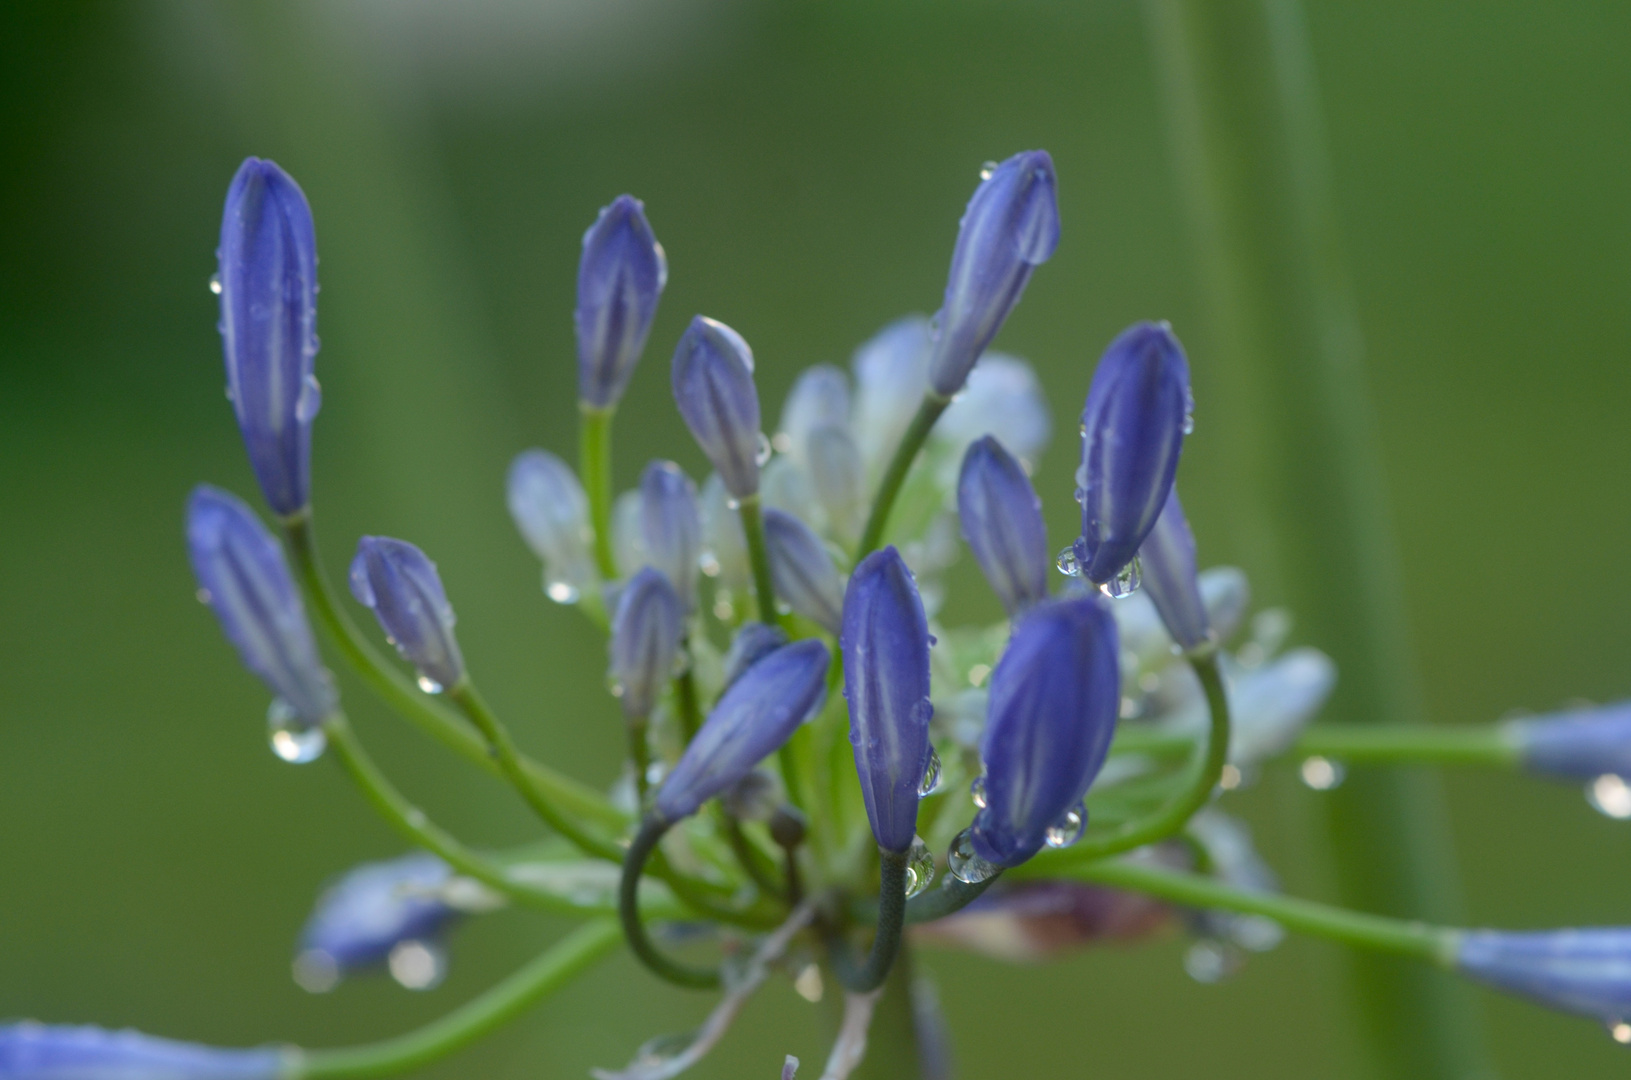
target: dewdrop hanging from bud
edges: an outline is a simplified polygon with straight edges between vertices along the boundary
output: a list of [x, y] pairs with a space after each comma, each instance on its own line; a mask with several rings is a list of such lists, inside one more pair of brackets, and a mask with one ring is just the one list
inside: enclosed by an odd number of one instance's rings
[[1011, 619], [1046, 599], [1050, 563], [1040, 501], [1019, 462], [991, 435], [973, 442], [964, 457], [957, 485], [958, 511], [964, 538]]
[[349, 586], [357, 601], [372, 610], [395, 649], [418, 670], [420, 689], [433, 694], [458, 685], [464, 677], [464, 663], [454, 633], [455, 617], [434, 564], [412, 543], [385, 537], [362, 537], [349, 572]]
[[639, 200], [625, 194], [600, 211], [597, 221], [584, 233], [575, 318], [578, 354], [579, 400], [583, 408], [607, 410], [617, 405], [641, 356], [667, 276], [665, 253], [655, 238]]
[[683, 336], [673, 358], [671, 382], [675, 402], [691, 433], [724, 482], [727, 491], [738, 500], [758, 493], [763, 439], [751, 349], [738, 333], [723, 323], [697, 315]]

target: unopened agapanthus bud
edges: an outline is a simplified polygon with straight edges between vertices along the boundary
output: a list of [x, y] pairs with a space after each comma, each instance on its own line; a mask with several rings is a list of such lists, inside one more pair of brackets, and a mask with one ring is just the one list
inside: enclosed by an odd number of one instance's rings
[[844, 601], [844, 585], [830, 553], [816, 534], [798, 518], [782, 510], [771, 508], [764, 512], [764, 531], [772, 578], [776, 593], [793, 610], [833, 633], [838, 632]]
[[739, 499], [758, 492], [762, 437], [759, 404], [754, 380], [752, 351], [740, 335], [725, 324], [697, 315], [683, 336], [673, 357], [672, 390], [678, 409], [698, 444], [719, 473], [732, 496]]
[[856, 350], [852, 362], [856, 383], [853, 429], [870, 471], [880, 472], [912, 420], [928, 388], [927, 373], [932, 341], [931, 322], [922, 315], [909, 315], [890, 324]]
[[1019, 299], [1034, 268], [1052, 256], [1059, 239], [1059, 222], [1053, 162], [1045, 151], [1028, 151], [1015, 155], [985, 174], [962, 218], [943, 305], [939, 317], [929, 379], [934, 392], [948, 399], [960, 390], [971, 369]]
[[322, 666], [301, 599], [278, 544], [243, 501], [219, 489], [202, 485], [194, 490], [187, 507], [187, 543], [192, 566], [204, 600], [210, 606], [241, 659], [305, 725], [315, 727], [333, 713], [338, 701], [331, 677]]
[[395, 859], [366, 863], [352, 869], [325, 888], [301, 932], [294, 968], [296, 980], [304, 989], [319, 993], [332, 988], [344, 974], [389, 962], [395, 949], [417, 946], [428, 955], [434, 952], [442, 932], [458, 914], [438, 893], [453, 875], [449, 865], [428, 852], [418, 852]]
[[457, 685], [464, 677], [464, 664], [454, 633], [455, 616], [434, 564], [412, 543], [385, 537], [362, 537], [349, 572], [350, 589], [357, 600], [372, 610], [395, 649], [420, 672], [420, 686], [430, 692]]
[[579, 274], [575, 326], [577, 334], [580, 402], [589, 408], [604, 409], [615, 405], [622, 395], [643, 350], [667, 275], [665, 253], [653, 234], [640, 201], [625, 194], [600, 211], [597, 221], [584, 234]]
[[665, 574], [651, 567], [646, 567], [634, 575], [621, 591], [612, 623], [610, 643], [611, 673], [621, 690], [620, 699], [625, 714], [630, 717], [648, 718], [663, 688], [673, 673], [684, 628], [684, 606]]
[[1046, 598], [1050, 561], [1040, 502], [1022, 466], [994, 437], [988, 435], [974, 442], [964, 456], [957, 486], [958, 509], [964, 537], [991, 585], [1012, 619]]
[[1081, 478], [1082, 536], [1076, 541], [1074, 553], [1078, 572], [1096, 585], [1110, 582], [1130, 564], [1161, 513], [1173, 483], [1191, 412], [1188, 366], [1182, 349], [1167, 324], [1139, 323], [1125, 331], [1106, 349], [1092, 381], [1082, 416], [1082, 469]]
[[701, 524], [695, 485], [674, 462], [654, 461], [643, 472], [640, 487], [641, 536], [647, 560], [667, 576], [688, 609], [694, 606], [701, 545]]
[[981, 436], [993, 435], [1020, 461], [1035, 465], [1051, 436], [1051, 420], [1040, 382], [1030, 364], [1016, 357], [988, 353], [969, 376], [966, 388], [950, 405], [935, 427], [934, 439], [955, 448], [965, 447]]
[[848, 425], [850, 413], [849, 381], [841, 370], [831, 365], [819, 364], [805, 369], [798, 377], [785, 400], [777, 433], [773, 442], [777, 450], [802, 461], [807, 453], [807, 441], [813, 432], [823, 427]]
[[864, 464], [859, 447], [847, 428], [828, 425], [810, 432], [806, 445], [806, 467], [821, 507], [833, 532], [844, 539], [852, 539], [858, 535], [865, 513]]
[[1221, 566], [1209, 568], [1199, 573], [1199, 587], [1205, 606], [1209, 623], [1218, 641], [1225, 642], [1229, 640], [1250, 608], [1251, 594], [1249, 582], [1244, 572], [1237, 567]]
[[1086, 595], [1039, 606], [1018, 622], [1008, 646], [991, 674], [987, 724], [981, 743], [985, 805], [976, 816], [970, 838], [977, 856], [995, 866], [1017, 866], [1048, 845], [1061, 846], [1075, 841], [1085, 824], [1084, 796], [1104, 763], [1114, 731], [1120, 703], [1119, 646], [1115, 622], [1106, 605], [1095, 596]]
[[1593, 779], [1607, 774], [1631, 779], [1631, 700], [1607, 705], [1517, 720], [1508, 725], [1524, 767], [1534, 774], [1569, 779]]
[[1174, 642], [1187, 651], [1213, 641], [1207, 610], [1197, 576], [1195, 542], [1174, 486], [1153, 528], [1139, 548], [1143, 584]]
[[727, 688], [732, 684], [755, 663], [788, 643], [788, 634], [778, 626], [756, 621], [746, 623], [737, 631], [723, 660], [723, 687]]
[[[1330, 657], [1314, 647], [1301, 647], [1291, 650], [1260, 666], [1237, 674], [1230, 680], [1229, 697], [1233, 719], [1230, 758], [1235, 765], [1249, 765], [1286, 751], [1320, 710], [1335, 686], [1337, 667]], [[1193, 726], [1197, 734], [1205, 725], [1198, 713], [1193, 715]]]
[[511, 514], [526, 543], [544, 563], [544, 589], [549, 597], [559, 603], [574, 603], [597, 579], [591, 548], [593, 537], [587, 497], [574, 471], [555, 455], [533, 448], [516, 456], [507, 475], [507, 503]]
[[1474, 931], [1461, 934], [1455, 957], [1456, 968], [1464, 975], [1546, 1006], [1613, 1024], [1623, 1023], [1631, 1014], [1631, 928], [1613, 927], [1514, 933], [1495, 931]]
[[291, 1064], [287, 1051], [280, 1047], [222, 1048], [155, 1037], [132, 1030], [111, 1031], [93, 1026], [48, 1025], [28, 1020], [0, 1025], [0, 1076], [8, 1080], [227, 1080], [275, 1080]]
[[657, 792], [654, 802], [655, 812], [665, 821], [673, 823], [695, 812], [703, 803], [738, 782], [763, 759], [780, 748], [803, 722], [818, 711], [824, 697], [829, 655], [826, 646], [816, 639], [805, 639], [776, 650], [753, 665], [725, 692]]
[[856, 568], [844, 596], [840, 642], [844, 663], [845, 692], [850, 714], [850, 738], [871, 827], [881, 850], [904, 853], [911, 847], [916, 831], [918, 805], [931, 764], [930, 639], [924, 609], [912, 576], [896, 549], [891, 545], [866, 557]]
[[251, 157], [243, 161], [228, 190], [220, 238], [218, 284], [228, 393], [256, 476], [271, 509], [279, 515], [294, 514], [309, 505], [310, 431], [322, 397], [312, 371], [319, 343], [316, 332], [316, 251], [311, 212], [299, 185], [273, 162]]

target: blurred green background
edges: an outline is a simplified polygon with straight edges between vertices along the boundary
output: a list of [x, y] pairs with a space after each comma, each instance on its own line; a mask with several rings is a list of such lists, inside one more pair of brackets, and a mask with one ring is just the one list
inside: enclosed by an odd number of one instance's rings
[[[474, 994], [561, 930], [525, 912], [485, 917], [458, 934], [451, 977], [423, 996], [375, 978], [314, 998], [289, 980], [291, 942], [321, 882], [356, 861], [401, 850], [329, 762], [295, 769], [271, 757], [260, 726], [266, 699], [194, 599], [179, 530], [183, 496], [200, 479], [254, 493], [226, 401], [209, 279], [225, 184], [245, 154], [274, 157], [301, 181], [315, 209], [321, 255], [322, 409], [313, 467], [323, 541], [335, 564], [363, 531], [411, 537], [437, 558], [460, 615], [460, 637], [490, 696], [533, 752], [597, 783], [616, 774], [620, 726], [601, 688], [602, 646], [572, 611], [548, 604], [502, 506], [502, 469], [521, 447], [575, 448], [571, 307], [580, 235], [599, 207], [626, 189], [644, 198], [672, 271], [647, 360], [625, 403], [615, 460], [625, 485], [651, 455], [702, 465], [667, 401], [666, 354], [693, 312], [724, 318], [754, 343], [768, 413], [804, 364], [838, 360], [895, 314], [937, 306], [958, 216], [983, 161], [1041, 145], [1057, 160], [1065, 238], [998, 342], [1038, 364], [1067, 433], [1100, 348], [1134, 318], [1168, 317], [1189, 344], [1200, 396], [1183, 489], [1207, 562], [1232, 561], [1226, 455], [1207, 413], [1207, 338], [1142, 18], [1134, 2], [618, 0], [217, 4], [145, 4], [6, 4], [0, 16], [0, 638], [8, 688], [0, 714], [0, 1015], [101, 1023], [220, 1043], [342, 1044], [404, 1031]], [[1631, 394], [1631, 8], [1579, 0], [1536, 5], [1506, 0], [1478, 5], [1309, 2], [1308, 15], [1406, 587], [1410, 633], [1432, 722], [1451, 724], [1630, 693]], [[1354, 1051], [1336, 948], [1295, 938], [1221, 986], [1196, 986], [1180, 970], [1180, 939], [1018, 969], [930, 953], [966, 1076], [1343, 1076]], [[1510, 927], [1631, 922], [1631, 826], [1592, 814], [1576, 790], [1497, 775], [1446, 777], [1470, 921]], [[663, 987], [620, 956], [484, 1045], [430, 1071], [433, 1076], [578, 1077], [702, 1016], [708, 999]], [[351, 713], [400, 783], [460, 834], [494, 844], [531, 835], [516, 799], [388, 718], [342, 674]], [[1588, 1023], [1484, 995], [1490, 1042], [1503, 1077], [1601, 1076], [1625, 1067], [1624, 1052]], [[822, 1060], [825, 1019], [780, 984], [762, 994], [699, 1076], [770, 1076], [786, 1051]], [[1295, 891], [1328, 896], [1311, 794], [1276, 772], [1234, 803]], [[1038, 476], [1058, 544], [1072, 534], [1068, 446], [1055, 445]], [[961, 566], [953, 618], [997, 615], [969, 566]]]

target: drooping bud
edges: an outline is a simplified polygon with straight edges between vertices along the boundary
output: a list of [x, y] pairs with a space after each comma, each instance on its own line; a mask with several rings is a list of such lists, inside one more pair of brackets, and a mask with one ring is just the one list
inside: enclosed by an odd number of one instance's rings
[[1631, 928], [1613, 927], [1514, 933], [1495, 931], [1470, 931], [1461, 935], [1455, 959], [1458, 971], [1481, 982], [1556, 1009], [1620, 1025], [1631, 1013]]
[[1185, 650], [1194, 649], [1214, 640], [1197, 574], [1195, 542], [1174, 486], [1155, 524], [1139, 549], [1143, 584], [1174, 642]]
[[150, 1036], [133, 1030], [111, 1031], [93, 1026], [47, 1025], [30, 1020], [0, 1025], [0, 1076], [8, 1080], [150, 1080], [275, 1080], [290, 1063], [284, 1049], [270, 1046], [246, 1049], [214, 1047]]
[[744, 623], [737, 631], [723, 660], [723, 688], [728, 688], [755, 663], [788, 643], [788, 635], [780, 627], [756, 621]]
[[1055, 175], [1051, 158], [1044, 150], [1019, 153], [985, 174], [963, 216], [937, 329], [929, 373], [931, 388], [943, 398], [951, 398], [961, 389], [971, 369], [1019, 299], [1035, 267], [1050, 258], [1058, 244], [1059, 228]]
[[719, 473], [732, 496], [739, 499], [758, 493], [762, 435], [759, 404], [754, 380], [752, 351], [739, 334], [723, 323], [697, 315], [683, 336], [673, 357], [672, 390], [678, 409], [698, 444]]
[[737, 783], [763, 759], [780, 748], [803, 722], [818, 711], [824, 697], [829, 655], [826, 646], [816, 639], [805, 639], [775, 650], [747, 669], [720, 699], [656, 794], [654, 805], [656, 813], [667, 822], [675, 822], [695, 812], [704, 802]]
[[646, 567], [634, 575], [621, 591], [612, 623], [610, 643], [611, 672], [616, 683], [621, 689], [620, 700], [626, 716], [639, 718], [649, 717], [663, 688], [673, 673], [684, 628], [684, 607], [666, 575], [652, 567]]
[[865, 512], [864, 465], [859, 447], [846, 427], [824, 426], [811, 432], [807, 441], [807, 469], [818, 499], [833, 532], [847, 540], [858, 536]]
[[228, 190], [220, 237], [218, 284], [227, 388], [255, 475], [273, 512], [284, 517], [304, 509], [309, 503], [311, 425], [322, 400], [312, 369], [319, 344], [316, 332], [316, 249], [310, 208], [298, 184], [273, 162], [251, 157], [243, 161]]
[[1077, 572], [1097, 585], [1112, 581], [1130, 564], [1161, 513], [1173, 483], [1191, 411], [1188, 366], [1182, 349], [1167, 324], [1139, 323], [1125, 331], [1106, 349], [1092, 381], [1082, 416], [1082, 536], [1074, 543]]
[[1606, 774], [1631, 779], [1631, 700], [1602, 706], [1518, 720], [1509, 725], [1523, 764], [1529, 772], [1544, 776], [1571, 779], [1593, 779]]
[[975, 441], [964, 456], [957, 487], [959, 515], [964, 538], [1011, 619], [1046, 599], [1050, 562], [1040, 502], [1021, 464], [992, 435]]
[[845, 426], [849, 423], [850, 401], [848, 380], [841, 370], [831, 365], [819, 364], [805, 369], [799, 376], [785, 399], [777, 432], [773, 442], [776, 449], [801, 461], [806, 458], [809, 437], [819, 429], [831, 426]]
[[1074, 841], [1085, 825], [1084, 796], [1104, 763], [1114, 731], [1120, 703], [1119, 645], [1114, 618], [1098, 597], [1087, 595], [1040, 605], [1018, 622], [1008, 646], [991, 674], [987, 724], [981, 743], [985, 805], [976, 816], [970, 836], [975, 854], [989, 864], [1006, 867], [1023, 863], [1047, 845], [1063, 846]]
[[453, 630], [456, 619], [434, 564], [412, 543], [385, 537], [362, 537], [348, 575], [351, 590], [357, 601], [372, 610], [395, 649], [420, 672], [420, 686], [432, 693], [457, 685], [465, 675], [463, 661]]
[[641, 534], [646, 558], [667, 576], [688, 609], [694, 607], [701, 546], [701, 524], [695, 485], [674, 462], [654, 461], [643, 472], [640, 488]]
[[933, 438], [958, 452], [983, 435], [993, 435], [1020, 461], [1034, 466], [1051, 437], [1051, 419], [1040, 381], [1031, 365], [1018, 357], [988, 353], [970, 374], [964, 391], [951, 403], [934, 428]]
[[592, 551], [593, 536], [588, 499], [574, 471], [555, 455], [533, 448], [516, 456], [507, 475], [507, 502], [510, 513], [527, 544], [544, 563], [544, 591], [554, 602], [572, 604], [597, 581]]
[[641, 201], [624, 194], [600, 211], [597, 221], [585, 232], [579, 273], [575, 327], [577, 336], [580, 404], [603, 410], [618, 404], [643, 350], [667, 275], [666, 257], [645, 216]]
[[844, 584], [830, 554], [818, 536], [798, 518], [779, 509], [771, 508], [764, 511], [764, 532], [772, 579], [776, 593], [795, 611], [833, 633], [838, 633], [844, 602]]
[[453, 875], [447, 863], [426, 852], [418, 852], [395, 859], [365, 863], [347, 872], [323, 890], [301, 933], [294, 965], [296, 981], [310, 992], [326, 992], [348, 973], [390, 962], [395, 951], [401, 959], [410, 959], [413, 948], [429, 956], [438, 950], [441, 934], [458, 914], [438, 893]]
[[931, 764], [930, 639], [924, 609], [912, 576], [896, 549], [891, 545], [869, 555], [856, 568], [844, 596], [841, 647], [844, 664], [845, 693], [850, 713], [850, 738], [871, 827], [880, 849], [904, 853], [911, 847], [916, 831], [918, 805]]
[[305, 726], [317, 727], [334, 711], [338, 700], [331, 677], [322, 665], [304, 608], [278, 543], [242, 501], [220, 490], [203, 484], [194, 490], [187, 507], [187, 542], [192, 566], [204, 601], [211, 607], [246, 667], [259, 677]]
[[880, 472], [907, 429], [928, 388], [927, 373], [932, 341], [931, 322], [922, 315], [909, 315], [890, 324], [856, 350], [852, 362], [857, 387], [853, 428], [871, 476]]

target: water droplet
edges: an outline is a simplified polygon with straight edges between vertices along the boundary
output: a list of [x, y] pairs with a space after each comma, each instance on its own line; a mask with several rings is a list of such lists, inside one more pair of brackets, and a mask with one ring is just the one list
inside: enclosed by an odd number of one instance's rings
[[320, 409], [322, 400], [321, 387], [314, 375], [307, 375], [302, 384], [301, 390], [296, 402], [295, 415], [297, 422], [304, 424], [309, 423], [314, 419]]
[[1087, 819], [1086, 806], [1079, 802], [1076, 807], [1068, 810], [1045, 831], [1045, 842], [1049, 848], [1063, 848], [1075, 843], [1084, 832]]
[[819, 965], [813, 962], [805, 966], [794, 981], [794, 988], [797, 993], [808, 1002], [817, 1003], [821, 1001], [824, 993], [824, 984]]
[[735, 614], [734, 606], [728, 593], [717, 593], [712, 611], [715, 618], [722, 622], [728, 622], [732, 620]]
[[942, 762], [936, 750], [931, 745], [926, 767], [918, 788], [920, 798], [932, 794], [939, 788], [942, 777]]
[[1079, 505], [1085, 503], [1087, 495], [1086, 487], [1078, 486], [1074, 489], [1073, 496], [1074, 501]]
[[1225, 791], [1232, 791], [1241, 787], [1244, 778], [1240, 768], [1230, 762], [1224, 765], [1220, 771], [1218, 786]]
[[209, 290], [212, 294], [219, 295], [223, 292], [223, 288], [219, 273], [214, 273], [210, 276], [208, 285]]
[[1074, 578], [1081, 576], [1081, 568], [1076, 553], [1074, 545], [1063, 548], [1058, 554], [1056, 564], [1058, 571], [1065, 576]]
[[446, 974], [447, 964], [444, 951], [436, 944], [419, 940], [401, 941], [393, 947], [388, 958], [388, 968], [393, 978], [403, 987], [412, 990], [429, 990], [439, 984]]
[[1182, 431], [1185, 437], [1193, 433], [1195, 424], [1191, 405], [1191, 407], [1186, 409], [1182, 425]]
[[310, 725], [298, 716], [292, 706], [279, 697], [268, 707], [267, 718], [269, 742], [274, 753], [284, 761], [297, 764], [309, 763], [320, 757], [326, 748], [326, 736], [320, 726]]
[[1193, 943], [1185, 955], [1182, 963], [1186, 972], [1195, 981], [1205, 984], [1216, 984], [1238, 971], [1242, 962], [1239, 952], [1231, 946], [1212, 940], [1204, 940]]
[[758, 432], [755, 456], [756, 464], [761, 468], [769, 462], [773, 452], [772, 442], [762, 432]]
[[978, 884], [996, 875], [1002, 869], [982, 859], [975, 851], [971, 839], [972, 829], [965, 829], [955, 837], [948, 853], [948, 861], [951, 874], [960, 881], [969, 884]]
[[971, 800], [977, 808], [983, 809], [987, 806], [986, 783], [985, 775], [981, 775], [973, 780], [970, 784], [970, 792]]
[[980, 663], [972, 666], [968, 673], [968, 683], [977, 688], [981, 686], [990, 674], [992, 669], [988, 664]]
[[206, 605], [211, 604], [212, 596], [210, 592], [207, 588], [200, 587], [196, 590], [195, 595], [196, 600], [200, 603]]
[[548, 598], [559, 604], [568, 605], [574, 604], [580, 599], [580, 590], [573, 584], [563, 579], [551, 579], [546, 582], [544, 591]]
[[1252, 952], [1266, 952], [1276, 947], [1284, 940], [1285, 931], [1281, 925], [1268, 917], [1260, 915], [1238, 915], [1233, 918], [1229, 936], [1235, 943]]
[[699, 567], [703, 575], [712, 578], [720, 575], [722, 568], [715, 552], [710, 549], [704, 549], [699, 556]]
[[646, 772], [647, 785], [654, 788], [660, 786], [668, 774], [668, 766], [666, 762], [661, 760], [654, 760], [647, 765]]
[[1631, 1022], [1617, 1018], [1605, 1021], [1605, 1026], [1611, 1039], [1615, 1042], [1622, 1045], [1631, 1045]]
[[772, 438], [771, 443], [772, 447], [778, 452], [784, 454], [790, 453], [793, 447], [793, 443], [791, 435], [784, 431], [778, 433]]
[[905, 896], [909, 899], [921, 893], [929, 887], [935, 877], [936, 865], [933, 853], [921, 837], [914, 837], [908, 856]]
[[1620, 820], [1631, 818], [1631, 786], [1617, 774], [1603, 774], [1587, 785], [1586, 796], [1588, 803], [1600, 813], [1608, 817]]
[[1141, 567], [1139, 559], [1136, 557], [1114, 577], [1098, 586], [1102, 593], [1111, 599], [1124, 599], [1138, 590], [1141, 584]]
[[442, 693], [444, 689], [442, 684], [421, 673], [417, 679], [417, 685], [424, 693], [432, 695], [438, 695]]
[[614, 673], [608, 673], [606, 680], [606, 686], [609, 693], [616, 698], [621, 698], [625, 692], [624, 686]]
[[734, 511], [738, 511], [740, 508], [740, 500], [733, 496], [726, 500], [727, 509]]
[[309, 949], [297, 954], [292, 964], [292, 977], [298, 986], [310, 993], [319, 994], [332, 991], [341, 981], [341, 973], [335, 959], [328, 953], [319, 949]]
[[[1345, 768], [1341, 763], [1316, 755], [1304, 760], [1300, 768], [1300, 774], [1305, 785], [1314, 790], [1324, 791], [1333, 789], [1341, 784], [1345, 778], [1346, 772]], [[1631, 816], [1631, 802], [1628, 801], [1627, 816]]]
[[989, 180], [999, 166], [999, 163], [993, 160], [984, 162], [980, 171], [980, 177], [982, 181]]
[[235, 402], [235, 396], [231, 385], [229, 383], [224, 390], [226, 400], [230, 402]]

